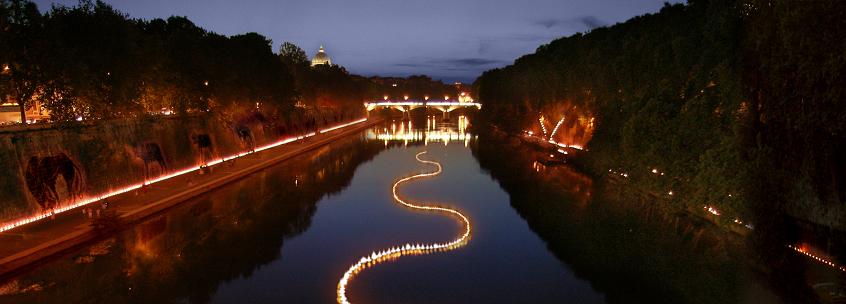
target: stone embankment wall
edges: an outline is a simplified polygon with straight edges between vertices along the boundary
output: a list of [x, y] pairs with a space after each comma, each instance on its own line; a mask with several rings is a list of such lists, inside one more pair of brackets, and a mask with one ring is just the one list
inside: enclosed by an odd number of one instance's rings
[[5, 176], [0, 179], [0, 225], [25, 217], [50, 212], [52, 208], [83, 198], [99, 195], [135, 184], [171, 172], [202, 164], [205, 160], [231, 155], [248, 149], [252, 145], [257, 146], [300, 133], [315, 127], [305, 123], [286, 128], [273, 126], [247, 119], [239, 123], [228, 122], [213, 115], [185, 117], [162, 117], [132, 120], [101, 121], [68, 126], [49, 126], [0, 129], [0, 167]]

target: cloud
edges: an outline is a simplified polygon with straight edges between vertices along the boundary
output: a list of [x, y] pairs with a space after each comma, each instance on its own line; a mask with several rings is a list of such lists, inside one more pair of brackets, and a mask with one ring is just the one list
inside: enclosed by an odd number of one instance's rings
[[587, 15], [589, 16], [581, 16], [573, 18], [560, 19], [554, 18], [547, 18], [533, 21], [532, 24], [548, 29], [563, 27], [577, 28], [590, 30], [596, 28], [608, 25], [607, 22], [603, 21], [595, 16]]
[[459, 66], [485, 66], [493, 64], [501, 63], [502, 60], [489, 59], [481, 58], [462, 58], [460, 59], [447, 59], [436, 61], [437, 62], [442, 62], [450, 65]]
[[543, 20], [538, 20], [534, 22], [534, 24], [548, 29], [556, 26], [562, 22], [562, 20], [554, 19], [541, 19]]
[[605, 26], [608, 24], [594, 16], [584, 16], [579, 19], [579, 21], [589, 29], [592, 29], [600, 27]]
[[479, 40], [478, 53], [480, 55], [488, 53], [490, 49], [491, 49], [494, 42], [492, 39], [481, 39]]
[[428, 58], [422, 59], [412, 58], [405, 62], [392, 64], [397, 67], [420, 68], [437, 68], [443, 70], [451, 70], [455, 71], [462, 70], [475, 70], [489, 66], [508, 63], [503, 60], [483, 58]]
[[527, 33], [513, 33], [496, 36], [487, 37], [479, 39], [477, 51], [478, 55], [485, 55], [500, 52], [503, 50], [507, 50], [513, 46], [526, 45], [533, 47], [556, 38], [558, 35]]
[[392, 66], [403, 67], [416, 68], [427, 67], [431, 67], [431, 65], [429, 65], [421, 63], [396, 63]]

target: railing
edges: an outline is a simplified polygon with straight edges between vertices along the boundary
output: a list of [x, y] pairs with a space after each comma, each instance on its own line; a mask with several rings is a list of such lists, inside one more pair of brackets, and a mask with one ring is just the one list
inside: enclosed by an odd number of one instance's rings
[[478, 102], [441, 101], [418, 101], [414, 100], [406, 101], [393, 101], [388, 100], [384, 101], [364, 102], [366, 109], [371, 110], [377, 107], [430, 107], [475, 107], [481, 110], [482, 104]]

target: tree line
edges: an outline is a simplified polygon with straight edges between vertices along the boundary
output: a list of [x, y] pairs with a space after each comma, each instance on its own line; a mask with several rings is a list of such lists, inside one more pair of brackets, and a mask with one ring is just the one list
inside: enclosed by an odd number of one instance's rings
[[220, 35], [197, 26], [185, 17], [145, 20], [133, 19], [102, 2], [82, 1], [74, 7], [56, 6], [42, 14], [34, 3], [27, 0], [0, 0], [0, 73], [0, 100], [19, 103], [22, 121], [26, 121], [25, 113], [37, 100], [48, 111], [53, 122], [140, 117], [165, 114], [191, 114], [211, 112], [230, 116], [249, 111], [260, 111], [270, 117], [283, 117], [305, 108], [336, 113], [359, 113], [362, 100], [378, 94], [372, 93], [374, 85], [366, 78], [348, 73], [342, 66], [330, 65], [310, 66], [304, 51], [292, 43], [284, 43], [278, 53], [274, 53], [270, 39], [256, 33], [228, 36]]
[[[659, 12], [636, 17], [625, 22], [554, 40], [506, 67], [485, 72], [473, 85], [485, 104], [481, 119], [515, 135], [534, 126], [544, 110], [570, 104], [591, 114], [597, 122], [583, 163], [594, 173], [624, 172], [628, 181], [676, 204], [671, 208], [700, 208], [707, 204], [725, 212], [727, 220], [759, 217], [760, 210], [813, 209], [841, 210], [846, 202], [846, 108], [843, 101], [846, 85], [846, 4], [841, 1], [737, 0], [691, 0], [684, 4], [666, 4]], [[836, 216], [812, 221], [842, 227], [846, 220]], [[812, 217], [811, 213], [791, 211], [796, 216]]]

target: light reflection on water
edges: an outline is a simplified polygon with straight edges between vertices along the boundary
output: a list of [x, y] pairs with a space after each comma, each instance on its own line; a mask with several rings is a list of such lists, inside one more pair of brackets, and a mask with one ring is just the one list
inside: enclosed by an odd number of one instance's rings
[[415, 159], [422, 163], [437, 166], [435, 171], [421, 173], [402, 178], [395, 182], [392, 187], [392, 194], [395, 201], [405, 207], [415, 210], [421, 210], [435, 212], [455, 216], [463, 222], [464, 232], [457, 238], [448, 243], [414, 244], [405, 243], [407, 244], [379, 251], [372, 252], [371, 255], [362, 257], [359, 261], [348, 269], [341, 278], [338, 284], [337, 295], [337, 299], [339, 303], [350, 303], [346, 295], [346, 289], [350, 280], [351, 280], [360, 272], [377, 264], [397, 259], [403, 256], [412, 255], [420, 255], [453, 250], [463, 246], [468, 242], [471, 236], [471, 222], [463, 213], [449, 207], [442, 207], [429, 204], [422, 205], [402, 199], [397, 192], [397, 188], [402, 184], [411, 180], [439, 175], [443, 171], [440, 163], [421, 159], [420, 156], [426, 153], [426, 151], [415, 154]]
[[470, 134], [471, 120], [458, 116], [451, 125], [434, 116], [412, 121], [388, 121], [383, 125], [296, 158], [195, 199], [99, 243], [57, 259], [29, 273], [0, 284], [0, 303], [150, 303], [173, 302], [204, 303], [335, 303], [339, 277], [360, 255], [399, 244], [441, 244], [462, 235], [465, 227], [453, 217], [436, 216], [398, 206], [389, 190], [398, 178], [430, 169], [414, 160], [416, 153], [428, 151], [423, 158], [443, 164], [439, 176], [401, 185], [402, 197], [410, 202], [440, 202], [458, 210], [472, 221], [473, 240], [448, 254], [415, 255], [361, 271], [345, 294], [357, 303], [628, 303], [666, 300], [677, 303], [761, 303], [771, 299], [756, 280], [720, 246], [708, 245], [700, 230], [695, 230], [696, 240], [690, 241], [690, 233], [678, 233], [637, 208], [598, 199], [592, 180], [566, 167], [539, 167], [527, 152]]
[[478, 137], [466, 131], [470, 124], [470, 119], [463, 115], [458, 117], [456, 124], [438, 124], [438, 119], [434, 116], [426, 116], [426, 129], [414, 129], [411, 120], [407, 121], [392, 121], [390, 124], [390, 130], [388, 127], [371, 129], [367, 133], [367, 138], [373, 140], [384, 141], [386, 147], [389, 142], [401, 142], [406, 146], [411, 142], [423, 142], [424, 146], [428, 146], [429, 142], [448, 144], [454, 141], [463, 142], [465, 147], [469, 147], [470, 140]]

